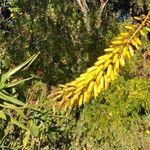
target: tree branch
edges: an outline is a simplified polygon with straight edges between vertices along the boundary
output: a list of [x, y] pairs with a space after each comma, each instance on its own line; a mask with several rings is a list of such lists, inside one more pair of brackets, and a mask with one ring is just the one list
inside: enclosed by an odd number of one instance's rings
[[101, 12], [102, 12], [108, 1], [109, 0], [103, 1], [105, 0], [100, 0], [101, 6]]
[[88, 9], [89, 10], [87, 5], [86, 0], [76, 0], [84, 16], [87, 16]]

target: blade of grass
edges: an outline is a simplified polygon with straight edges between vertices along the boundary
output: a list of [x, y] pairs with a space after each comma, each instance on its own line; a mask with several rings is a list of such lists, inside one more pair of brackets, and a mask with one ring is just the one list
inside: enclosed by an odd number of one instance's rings
[[23, 106], [26, 105], [24, 103], [20, 101], [16, 98], [11, 95], [5, 91], [3, 90], [4, 91], [0, 91], [0, 99], [2, 99], [6, 101], [8, 101], [15, 104]]
[[39, 51], [35, 56], [29, 63], [23, 70], [26, 70], [32, 63], [37, 57], [40, 53]]

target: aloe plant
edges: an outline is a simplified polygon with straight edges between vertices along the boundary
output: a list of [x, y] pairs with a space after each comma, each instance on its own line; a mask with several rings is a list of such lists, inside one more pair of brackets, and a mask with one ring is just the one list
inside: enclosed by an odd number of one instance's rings
[[13, 81], [9, 81], [12, 76], [13, 75], [17, 72], [21, 70], [21, 69], [25, 69], [37, 58], [38, 54], [36, 54], [32, 56], [24, 62], [22, 63], [18, 66], [1, 75], [0, 78], [0, 107], [6, 109], [1, 109], [0, 112], [0, 118], [8, 121], [8, 118], [11, 122], [11, 123], [16, 125], [24, 129], [28, 129], [26, 127], [14, 118], [11, 116], [9, 116], [8, 112], [5, 110], [14, 110], [17, 114], [18, 115], [23, 118], [26, 118], [24, 114], [23, 109], [24, 108], [26, 104], [9, 93], [8, 93], [6, 89], [9, 88], [13, 88], [17, 85], [31, 79], [33, 77], [31, 77], [24, 79]]
[[134, 55], [136, 51], [140, 50], [142, 45], [141, 37], [146, 35], [150, 30], [150, 10], [147, 15], [142, 15], [139, 17], [134, 17], [134, 18], [136, 22], [130, 25], [124, 27], [128, 30], [126, 32], [122, 32], [115, 37], [113, 41], [110, 41], [110, 46], [103, 51], [107, 52], [102, 56], [98, 57], [98, 59], [92, 67], [88, 68], [86, 72], [80, 75], [81, 76], [72, 81], [63, 85], [60, 84], [58, 89], [56, 92], [56, 96], [54, 96], [54, 102], [55, 100], [59, 101], [59, 105], [65, 109], [71, 109], [74, 107], [79, 107], [84, 104], [90, 102], [93, 96], [95, 100], [99, 94], [104, 90], [108, 89], [108, 88], [110, 84], [113, 80], [117, 79], [120, 74], [120, 70], [125, 66], [126, 62], [131, 60], [131, 59]]

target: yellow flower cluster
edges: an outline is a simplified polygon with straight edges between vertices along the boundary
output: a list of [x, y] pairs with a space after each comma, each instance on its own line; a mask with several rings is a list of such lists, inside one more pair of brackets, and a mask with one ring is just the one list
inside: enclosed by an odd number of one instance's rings
[[147, 16], [143, 15], [139, 17], [134, 17], [134, 19], [138, 21], [136, 23], [129, 26], [124, 27], [128, 30], [127, 31], [119, 34], [111, 43], [111, 44], [108, 48], [104, 49], [105, 53], [103, 56], [98, 57], [98, 59], [94, 65], [94, 66], [88, 68], [86, 72], [82, 74], [77, 78], [73, 81], [69, 83], [63, 85], [59, 85], [59, 87], [56, 93], [54, 100], [56, 100], [60, 101], [60, 106], [64, 107], [66, 109], [71, 109], [74, 107], [79, 107], [84, 104], [90, 101], [92, 97], [96, 98], [103, 90], [108, 88], [112, 80], [114, 80], [118, 78], [120, 69], [125, 66], [127, 60], [129, 60], [134, 56], [135, 50], [139, 50], [142, 44], [141, 39], [140, 41], [140, 36], [144, 36], [147, 32], [150, 32], [150, 11]]

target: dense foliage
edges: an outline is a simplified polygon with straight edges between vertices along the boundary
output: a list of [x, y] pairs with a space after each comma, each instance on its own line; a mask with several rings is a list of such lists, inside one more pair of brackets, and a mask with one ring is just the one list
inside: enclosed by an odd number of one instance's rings
[[[0, 4], [0, 110], [0, 149], [41, 149], [45, 150], [54, 149], [102, 149], [106, 150], [143, 149], [145, 150], [150, 149], [150, 144], [149, 140], [150, 136], [150, 104], [149, 100], [150, 82], [149, 78], [150, 74], [150, 56], [149, 52], [150, 46], [149, 42], [150, 38], [149, 32], [145, 33], [141, 40], [143, 44], [141, 48], [127, 64], [125, 68], [121, 71], [122, 76], [118, 80], [114, 80], [107, 91], [103, 91], [93, 102], [70, 112], [65, 112], [61, 109], [56, 111], [51, 98], [56, 89], [56, 84], [63, 84], [74, 79], [87, 68], [93, 66], [97, 58], [104, 54], [104, 49], [110, 45], [110, 41], [119, 33], [123, 31], [125, 26], [133, 23], [133, 16], [148, 15], [150, 0], [99, 0], [77, 0], [73, 1], [67, 0], [34, 0], [30, 1], [24, 0], [3, 0]], [[40, 53], [34, 61], [34, 58], [36, 53]], [[50, 90], [52, 91], [49, 97]]]

